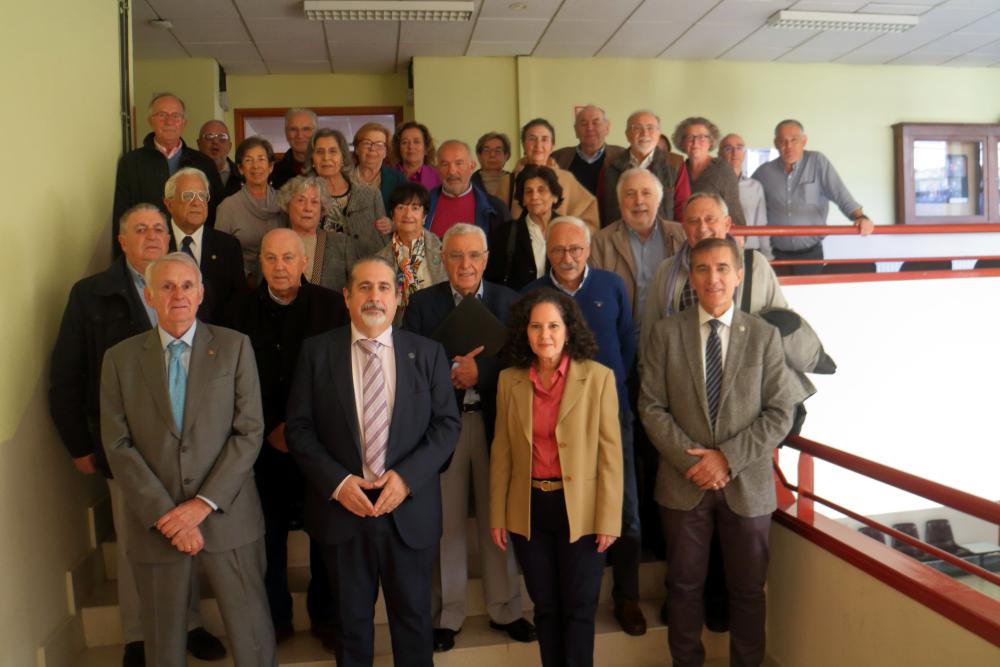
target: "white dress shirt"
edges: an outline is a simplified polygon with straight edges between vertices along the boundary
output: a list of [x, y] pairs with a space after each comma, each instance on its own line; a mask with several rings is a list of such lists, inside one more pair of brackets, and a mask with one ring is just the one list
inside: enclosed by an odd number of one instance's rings
[[536, 277], [543, 277], [546, 260], [546, 245], [545, 234], [542, 228], [538, 223], [534, 222], [530, 215], [526, 215], [526, 220], [533, 253], [533, 257], [536, 268]]
[[717, 319], [723, 324], [718, 329], [721, 347], [721, 368], [724, 371], [730, 337], [732, 321], [735, 309], [735, 304], [731, 304], [728, 310], [718, 317], [714, 317], [707, 313], [699, 303], [698, 307], [699, 319], [699, 330], [701, 342], [701, 364], [704, 377], [706, 364], [705, 353], [706, 344], [711, 331], [711, 326], [707, 323], [713, 319]]
[[199, 226], [191, 235], [187, 234], [171, 219], [171, 228], [177, 251], [182, 251], [182, 241], [187, 236], [191, 236], [193, 241], [190, 247], [190, 249], [196, 262], [201, 265], [202, 242], [204, 229], [204, 225]]
[[[367, 465], [364, 452], [365, 435], [363, 431], [364, 417], [363, 375], [368, 356], [357, 341], [368, 339], [352, 323], [351, 328], [351, 350], [352, 374], [356, 411], [358, 421], [364, 478], [368, 481], [373, 481], [378, 478]], [[381, 344], [378, 350], [378, 356], [381, 362], [384, 377], [387, 408], [387, 416], [391, 423], [396, 387], [396, 368], [393, 344], [392, 327], [390, 326], [375, 339]], [[384, 460], [381, 468], [385, 469]]]

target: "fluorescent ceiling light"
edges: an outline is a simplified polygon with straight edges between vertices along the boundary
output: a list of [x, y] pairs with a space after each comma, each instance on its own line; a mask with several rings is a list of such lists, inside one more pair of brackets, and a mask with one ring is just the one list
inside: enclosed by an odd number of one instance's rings
[[882, 32], [903, 32], [917, 25], [919, 21], [918, 16], [824, 12], [781, 10], [770, 16], [767, 22], [768, 27], [809, 30], [828, 30]]
[[442, 0], [430, 1], [355, 0], [305, 0], [304, 5], [305, 17], [310, 20], [331, 21], [466, 21], [471, 20], [474, 10], [474, 3], [470, 1]]

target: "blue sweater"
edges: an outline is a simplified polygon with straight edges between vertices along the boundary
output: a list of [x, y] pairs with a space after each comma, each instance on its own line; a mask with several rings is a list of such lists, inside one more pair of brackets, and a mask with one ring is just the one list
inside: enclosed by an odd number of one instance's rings
[[[589, 326], [596, 338], [598, 349], [595, 360], [611, 369], [615, 375], [620, 407], [629, 405], [626, 383], [627, 374], [633, 363], [636, 352], [636, 333], [627, 296], [622, 278], [613, 272], [589, 267], [585, 281], [573, 297], [580, 307]], [[551, 279], [551, 273], [523, 287], [522, 294], [542, 287], [559, 289]]]

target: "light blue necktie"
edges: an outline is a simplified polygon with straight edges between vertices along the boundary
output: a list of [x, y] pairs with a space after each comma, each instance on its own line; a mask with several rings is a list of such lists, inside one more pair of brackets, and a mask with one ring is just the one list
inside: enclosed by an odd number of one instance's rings
[[187, 347], [186, 343], [180, 340], [176, 340], [167, 345], [170, 356], [168, 372], [168, 389], [172, 411], [178, 431], [182, 431], [183, 425], [184, 406], [186, 391], [186, 373], [182, 360], [182, 355]]

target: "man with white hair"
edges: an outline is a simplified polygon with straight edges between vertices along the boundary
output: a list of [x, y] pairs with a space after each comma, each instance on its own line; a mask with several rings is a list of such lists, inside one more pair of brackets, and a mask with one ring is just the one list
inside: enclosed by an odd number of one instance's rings
[[276, 163], [271, 175], [271, 184], [277, 190], [294, 177], [302, 174], [305, 167], [305, 158], [310, 140], [318, 125], [318, 120], [315, 112], [309, 109], [297, 107], [288, 110], [285, 115], [284, 129], [289, 148], [284, 154], [283, 158]]
[[[578, 109], [575, 117], [574, 130], [580, 144], [555, 150], [551, 156], [561, 168], [570, 171], [585, 188], [598, 199], [599, 207], [603, 211], [603, 200], [605, 196], [613, 196], [604, 189], [604, 175], [607, 167], [626, 151], [623, 147], [605, 143], [610, 130], [610, 123], [604, 109], [592, 104], [587, 104]], [[602, 226], [612, 221], [602, 220]]]
[[145, 136], [142, 146], [123, 155], [118, 161], [113, 205], [112, 232], [112, 252], [114, 257], [120, 256], [121, 251], [118, 241], [118, 224], [124, 212], [131, 207], [141, 203], [155, 204], [166, 214], [167, 210], [162, 204], [163, 186], [170, 176], [185, 167], [197, 168], [207, 175], [209, 185], [206, 189], [211, 193], [206, 219], [209, 228], [214, 225], [215, 208], [222, 199], [223, 186], [213, 161], [197, 150], [187, 147], [181, 135], [187, 123], [186, 110], [182, 99], [168, 91], [154, 94], [149, 106], [147, 120], [152, 131]]
[[639, 597], [640, 527], [632, 434], [633, 421], [626, 381], [636, 355], [636, 333], [633, 325], [632, 307], [627, 297], [623, 280], [614, 273], [587, 265], [591, 247], [590, 229], [580, 218], [565, 216], [552, 220], [546, 230], [546, 251], [551, 270], [549, 274], [527, 285], [522, 292], [544, 287], [560, 290], [573, 298], [579, 305], [589, 327], [593, 331], [598, 347], [595, 360], [612, 369], [615, 375], [621, 423], [624, 471], [624, 487], [622, 535], [608, 551], [614, 577], [612, 593], [615, 616], [625, 632], [631, 635], [643, 635], [646, 631], [646, 621], [638, 605]]
[[205, 226], [211, 194], [205, 174], [198, 169], [183, 168], [168, 179], [163, 190], [163, 202], [171, 217], [169, 250], [174, 251], [179, 250], [191, 256], [200, 267], [205, 286], [205, 295], [198, 316], [205, 322], [217, 323], [221, 321], [225, 304], [232, 298], [246, 290], [242, 250], [239, 241], [231, 235]]
[[[465, 619], [468, 563], [467, 533], [470, 486], [474, 498], [485, 598], [491, 626], [522, 642], [534, 641], [535, 629], [524, 617], [517, 570], [512, 551], [502, 552], [493, 545], [489, 528], [489, 444], [492, 440], [496, 411], [496, 386], [503, 364], [497, 356], [482, 356], [482, 347], [477, 347], [452, 359], [452, 378], [456, 403], [462, 413], [462, 430], [450, 466], [441, 476], [443, 507], [443, 531], [433, 591], [432, 603], [435, 651], [450, 650]], [[518, 298], [517, 293], [502, 285], [491, 283], [482, 278], [487, 260], [487, 239], [481, 227], [459, 222], [449, 228], [444, 237], [442, 256], [449, 280], [417, 292], [412, 297], [404, 315], [404, 329], [430, 337], [465, 297], [474, 296], [502, 323], [507, 324], [510, 307]]]
[[442, 143], [437, 152], [437, 167], [442, 184], [430, 190], [429, 203], [424, 225], [441, 239], [455, 223], [471, 223], [483, 230], [487, 236], [510, 219], [510, 211], [504, 203], [472, 182], [472, 175], [477, 167], [470, 146], [464, 142], [452, 139]]

